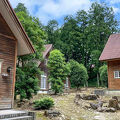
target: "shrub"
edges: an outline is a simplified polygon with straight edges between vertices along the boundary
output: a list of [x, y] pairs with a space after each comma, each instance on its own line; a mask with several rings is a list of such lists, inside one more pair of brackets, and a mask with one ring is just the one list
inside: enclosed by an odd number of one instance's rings
[[87, 83], [88, 77], [87, 70], [84, 66], [83, 64], [79, 64], [77, 61], [71, 60], [70, 61], [70, 67], [71, 65], [70, 69], [71, 67], [71, 72], [70, 77], [71, 85], [77, 88], [77, 90], [80, 86], [84, 85], [84, 87]]
[[35, 109], [48, 109], [54, 106], [54, 100], [50, 97], [44, 97], [39, 100], [34, 101], [34, 105]]
[[102, 86], [108, 86], [108, 78], [107, 69], [107, 65], [104, 65], [99, 68], [100, 78]]
[[37, 65], [33, 62], [30, 62], [25, 65], [23, 66], [25, 67], [17, 67], [16, 72], [16, 77], [15, 92], [15, 97], [18, 95], [20, 95], [20, 100], [22, 101], [24, 99], [31, 99], [32, 97], [32, 95], [37, 94], [37, 92], [39, 89], [38, 81], [39, 83], [38, 75], [41, 73], [39, 68], [35, 66]]

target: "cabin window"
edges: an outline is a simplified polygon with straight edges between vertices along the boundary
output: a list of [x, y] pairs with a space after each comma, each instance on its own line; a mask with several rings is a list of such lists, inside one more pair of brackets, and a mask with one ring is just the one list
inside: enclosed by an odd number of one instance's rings
[[2, 71], [2, 66], [3, 60], [0, 60], [0, 74]]
[[67, 77], [66, 80], [65, 87], [68, 88], [69, 86], [69, 81]]
[[114, 78], [120, 78], [120, 71], [114, 71]]
[[41, 75], [41, 89], [46, 89], [46, 76], [45, 75]]
[[48, 61], [48, 59], [45, 59], [44, 63], [45, 61], [45, 65], [47, 65]]

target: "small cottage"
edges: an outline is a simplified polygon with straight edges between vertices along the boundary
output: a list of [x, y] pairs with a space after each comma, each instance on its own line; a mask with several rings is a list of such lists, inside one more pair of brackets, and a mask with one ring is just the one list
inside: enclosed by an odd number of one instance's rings
[[108, 89], [113, 90], [120, 90], [120, 34], [112, 34], [109, 38], [106, 45], [105, 46], [105, 47], [99, 59], [101, 61], [106, 61], [108, 66]]
[[[43, 73], [40, 77], [40, 81], [39, 86], [40, 84], [40, 89], [39, 93], [49, 93], [47, 92], [51, 89], [51, 85], [48, 81], [49, 69], [47, 67], [48, 60], [50, 53], [53, 49], [53, 45], [52, 44], [48, 44], [44, 46], [45, 48], [44, 52], [43, 53], [43, 59], [45, 60], [41, 61], [38, 62], [39, 66], [39, 67]], [[64, 82], [63, 80], [65, 88], [70, 88], [70, 83], [68, 77]]]
[[15, 81], [16, 69], [16, 64], [17, 56], [22, 55], [33, 53], [35, 52], [33, 47], [28, 37], [19, 21], [17, 17], [8, 0], [0, 0], [0, 109], [9, 109], [13, 108], [14, 96]]

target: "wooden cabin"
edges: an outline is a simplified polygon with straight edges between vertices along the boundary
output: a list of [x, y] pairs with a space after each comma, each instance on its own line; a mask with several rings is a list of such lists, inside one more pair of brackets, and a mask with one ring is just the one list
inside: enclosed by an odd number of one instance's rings
[[108, 89], [113, 90], [120, 90], [120, 34], [112, 34], [109, 38], [106, 45], [105, 46], [105, 47], [99, 59], [101, 61], [106, 61], [108, 66]]
[[13, 107], [14, 97], [15, 80], [16, 70], [16, 64], [17, 56], [22, 55], [33, 53], [35, 52], [33, 47], [28, 37], [18, 19], [8, 0], [0, 0], [0, 109], [10, 109]]
[[[45, 50], [44, 50], [43, 54], [43, 58], [44, 60], [43, 61], [39, 61], [38, 64], [38, 65], [40, 69], [43, 73], [40, 77], [40, 84], [39, 82], [40, 89], [39, 93], [48, 93], [48, 92], [51, 88], [51, 84], [48, 82], [49, 70], [47, 67], [47, 65], [50, 53], [53, 49], [53, 45], [51, 44], [46, 44], [48, 45], [44, 45]], [[64, 83], [64, 87], [66, 88], [70, 88], [70, 84], [69, 79], [67, 79], [63, 81]]]

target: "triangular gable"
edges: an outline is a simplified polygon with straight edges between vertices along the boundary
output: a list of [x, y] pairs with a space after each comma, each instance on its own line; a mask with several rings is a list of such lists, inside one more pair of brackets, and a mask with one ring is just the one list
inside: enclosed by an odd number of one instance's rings
[[18, 19], [8, 0], [0, 0], [0, 13], [9, 27], [15, 37], [18, 42], [18, 47], [17, 51], [18, 55], [23, 55], [28, 54], [36, 52], [35, 51], [29, 39], [29, 38], [25, 32], [25, 31]]
[[102, 53], [99, 59], [101, 61], [107, 61], [116, 59], [120, 59], [120, 34], [112, 34], [109, 38]]

